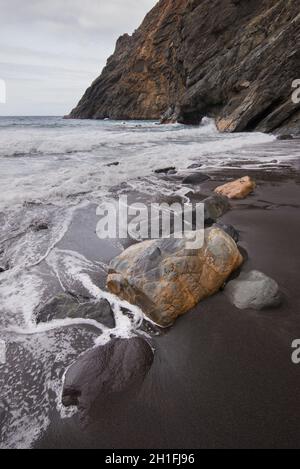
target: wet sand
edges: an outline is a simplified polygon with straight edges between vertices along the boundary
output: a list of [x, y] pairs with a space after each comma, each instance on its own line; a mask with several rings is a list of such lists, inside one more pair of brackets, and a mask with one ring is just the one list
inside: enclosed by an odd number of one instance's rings
[[[300, 179], [298, 171], [281, 171], [270, 173], [258, 171], [253, 172], [258, 184], [255, 194], [243, 201], [233, 202], [231, 211], [222, 218], [224, 222], [233, 224], [241, 233], [240, 245], [248, 251], [249, 259], [243, 267], [244, 271], [258, 269], [275, 279], [279, 284], [284, 295], [284, 303], [280, 308], [263, 312], [241, 311], [230, 304], [222, 292], [202, 302], [192, 311], [181, 318], [161, 337], [153, 338], [155, 353], [154, 364], [138, 395], [108, 408], [102, 403], [94, 406], [86, 420], [81, 423], [79, 413], [69, 420], [62, 420], [57, 413], [52, 415], [52, 423], [35, 448], [145, 448], [149, 449], [196, 448], [299, 448], [300, 434], [300, 367], [291, 362], [292, 341], [300, 337], [299, 238]], [[115, 248], [104, 247], [94, 234], [90, 235], [86, 223], [83, 235], [74, 222], [73, 231], [63, 242], [65, 247], [76, 244], [78, 250], [89, 240], [85, 256], [113, 257]], [[201, 193], [209, 195], [211, 190], [231, 176], [252, 175], [251, 171], [232, 170], [213, 174], [213, 180], [202, 184]]]

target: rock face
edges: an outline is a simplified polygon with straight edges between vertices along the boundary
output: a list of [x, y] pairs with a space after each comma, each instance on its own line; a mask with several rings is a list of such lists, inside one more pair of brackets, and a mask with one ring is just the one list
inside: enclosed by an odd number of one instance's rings
[[136, 337], [128, 340], [122, 339], [114, 339], [104, 346], [93, 349], [81, 356], [68, 370], [65, 377], [62, 400], [64, 406], [77, 406], [88, 407], [101, 397], [107, 405], [108, 399], [116, 397], [118, 400], [122, 394], [129, 391], [142, 383], [150, 369], [153, 361], [153, 353], [151, 347], [145, 340]]
[[281, 302], [281, 296], [278, 285], [275, 281], [259, 271], [253, 271], [249, 273], [242, 273], [239, 278], [228, 283], [224, 291], [226, 295], [236, 307], [243, 310], [248, 309], [261, 310], [279, 306]]
[[300, 52], [298, 46], [300, 38], [300, 0], [160, 0], [147, 16], [140, 27], [132, 36], [124, 35], [117, 42], [115, 53], [110, 57], [102, 74], [86, 92], [76, 108], [70, 114], [71, 118], [156, 119], [163, 117], [164, 121], [178, 121], [187, 124], [198, 124], [204, 116], [215, 117], [220, 131], [273, 131], [282, 129], [285, 133], [298, 130], [300, 121], [300, 104], [294, 104], [291, 98], [294, 91], [291, 83], [300, 76]]
[[138, 305], [153, 321], [162, 326], [169, 326], [180, 316], [192, 309], [203, 299], [217, 292], [228, 278], [243, 262], [242, 257], [233, 239], [220, 229], [213, 228], [205, 230], [205, 239], [203, 247], [197, 250], [186, 250], [185, 239], [164, 239], [145, 242], [132, 246], [111, 262], [107, 285], [108, 289], [113, 293], [133, 304]]
[[216, 188], [215, 191], [216, 193], [224, 196], [230, 199], [244, 199], [255, 190], [256, 184], [254, 180], [247, 176], [237, 180]]

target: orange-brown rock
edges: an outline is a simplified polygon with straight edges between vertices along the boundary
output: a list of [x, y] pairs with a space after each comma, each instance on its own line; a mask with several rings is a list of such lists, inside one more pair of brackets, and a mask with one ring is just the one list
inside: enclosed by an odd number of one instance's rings
[[186, 243], [184, 239], [164, 239], [145, 242], [132, 246], [111, 262], [107, 285], [109, 291], [132, 304], [139, 306], [149, 318], [161, 326], [167, 326], [173, 323], [177, 317], [183, 315], [194, 307], [202, 300], [219, 291], [233, 271], [240, 267], [243, 261], [242, 257], [234, 240], [222, 230], [218, 228], [205, 229], [204, 245], [196, 250], [186, 249]]
[[216, 188], [215, 191], [217, 193], [227, 197], [230, 199], [244, 199], [255, 190], [256, 184], [254, 180], [248, 176], [244, 177]]
[[204, 116], [216, 117], [219, 130], [227, 132], [251, 131], [255, 130], [272, 132], [281, 129], [285, 134], [299, 131], [300, 117], [300, 103], [292, 101], [292, 82], [300, 76], [300, 0], [160, 0], [148, 14], [140, 27], [130, 37], [127, 33], [118, 40], [115, 52], [109, 59], [100, 77], [94, 81], [70, 116], [74, 118], [113, 119], [158, 119], [162, 117], [164, 122], [177, 121], [187, 124], [199, 124]]

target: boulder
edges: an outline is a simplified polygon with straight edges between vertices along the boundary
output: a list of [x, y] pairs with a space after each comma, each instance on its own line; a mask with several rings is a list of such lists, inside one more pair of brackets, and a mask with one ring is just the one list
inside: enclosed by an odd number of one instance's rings
[[153, 352], [149, 344], [142, 338], [136, 337], [129, 339], [113, 339], [108, 344], [92, 349], [81, 356], [66, 372], [62, 396], [63, 405], [67, 407], [74, 406], [87, 407], [92, 404], [97, 400], [102, 399], [106, 405], [110, 398], [115, 398], [120, 399], [123, 395], [135, 389], [142, 384], [153, 363]]
[[243, 310], [248, 309], [260, 310], [280, 306], [282, 298], [280, 293], [278, 284], [275, 281], [259, 271], [252, 271], [248, 273], [243, 273], [235, 280], [229, 282], [224, 291], [229, 300], [238, 308]]
[[230, 204], [227, 197], [225, 197], [219, 194], [215, 194], [205, 199], [204, 200], [203, 202], [205, 206], [205, 222], [214, 221], [223, 216], [230, 208]]
[[182, 183], [186, 185], [193, 185], [200, 184], [209, 179], [211, 178], [207, 175], [199, 172], [195, 172], [195, 173], [187, 175], [183, 180]]
[[109, 291], [132, 304], [138, 305], [148, 317], [157, 324], [165, 327], [171, 325], [177, 317], [183, 315], [197, 305], [201, 300], [210, 296], [219, 291], [231, 274], [242, 265], [243, 259], [234, 240], [222, 230], [214, 228], [204, 230], [204, 245], [198, 249], [186, 249], [186, 239], [165, 239], [146, 241], [132, 246], [111, 262], [107, 282], [107, 287]]
[[251, 193], [255, 190], [256, 184], [254, 180], [248, 176], [246, 176], [237, 180], [218, 187], [215, 190], [216, 193], [220, 194], [229, 198], [230, 199], [243, 199], [247, 197]]
[[35, 316], [37, 323], [43, 323], [55, 320], [61, 320], [67, 318], [75, 319], [76, 318], [91, 319], [96, 321], [109, 328], [115, 328], [115, 324], [114, 315], [109, 302], [105, 299], [97, 300], [93, 300], [86, 298], [73, 296], [70, 294], [63, 293], [53, 298], [37, 312]]
[[222, 229], [224, 231], [230, 236], [231, 236], [236, 243], [240, 242], [239, 241], [240, 236], [238, 231], [231, 225], [224, 224], [220, 222], [213, 224], [213, 227]]

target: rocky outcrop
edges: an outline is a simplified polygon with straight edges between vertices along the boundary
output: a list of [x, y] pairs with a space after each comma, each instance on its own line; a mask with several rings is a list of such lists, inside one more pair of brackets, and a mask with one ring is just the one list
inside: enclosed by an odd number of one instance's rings
[[198, 124], [204, 116], [216, 117], [219, 130], [228, 132], [257, 130], [264, 131], [298, 131], [300, 120], [300, 105], [292, 102], [292, 82], [300, 77], [300, 52], [298, 48], [300, 37], [300, 1], [294, 0], [160, 0], [147, 16], [141, 26], [132, 36], [124, 35], [118, 40], [115, 52], [100, 76], [86, 92], [78, 105], [71, 113], [71, 118], [154, 119], [163, 118], [164, 122], [177, 120], [186, 124]]
[[248, 309], [261, 310], [274, 307], [278, 307], [281, 303], [282, 297], [278, 285], [275, 281], [259, 271], [252, 271], [248, 273], [242, 273], [239, 278], [228, 283], [224, 291], [226, 295], [235, 306], [241, 310]]
[[254, 180], [248, 176], [247, 176], [231, 182], [230, 182], [216, 188], [215, 191], [216, 193], [224, 196], [230, 199], [244, 199], [255, 190], [256, 184]]
[[177, 317], [186, 313], [198, 304], [201, 300], [210, 296], [219, 291], [231, 274], [242, 265], [243, 259], [233, 239], [220, 229], [213, 228], [205, 230], [204, 245], [196, 250], [186, 249], [186, 239], [163, 239], [143, 242], [132, 246], [111, 262], [107, 285], [109, 290], [123, 299], [142, 308], [143, 312], [156, 323], [162, 326], [169, 326], [175, 321]]

